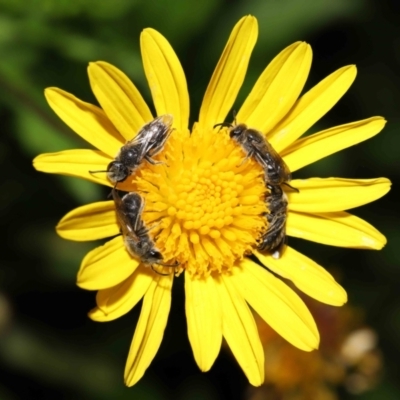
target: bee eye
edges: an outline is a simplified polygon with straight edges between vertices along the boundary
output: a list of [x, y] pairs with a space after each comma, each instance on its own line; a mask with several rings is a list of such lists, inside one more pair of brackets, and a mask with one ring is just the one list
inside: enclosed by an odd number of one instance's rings
[[162, 256], [160, 252], [156, 250], [152, 249], [151, 251], [150, 249], [150, 255], [155, 258], [160, 259], [162, 259]]
[[107, 171], [108, 171], [113, 168], [116, 162], [117, 161], [113, 161], [109, 163], [107, 167]]
[[107, 171], [111, 171], [110, 170], [114, 171], [114, 172], [123, 170], [124, 168], [124, 164], [120, 162], [116, 161], [110, 162], [107, 168]]
[[230, 132], [230, 136], [231, 138], [239, 136], [241, 133], [241, 129], [236, 128], [234, 129]]

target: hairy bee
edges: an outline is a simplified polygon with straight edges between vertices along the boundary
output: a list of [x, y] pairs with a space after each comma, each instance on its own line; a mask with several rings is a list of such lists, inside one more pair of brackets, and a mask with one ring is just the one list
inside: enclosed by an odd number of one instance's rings
[[145, 225], [142, 219], [142, 214], [145, 204], [144, 199], [138, 194], [134, 192], [128, 193], [121, 198], [116, 189], [112, 189], [112, 195], [115, 203], [117, 219], [118, 224], [119, 224], [126, 248], [133, 257], [139, 259], [144, 265], [150, 265], [153, 270], [158, 273], [153, 266], [155, 264], [163, 266], [168, 266], [175, 267], [180, 264], [167, 264], [163, 263], [163, 257], [161, 253], [156, 247], [154, 242], [149, 235], [149, 230]]
[[244, 124], [239, 124], [235, 126], [230, 125], [230, 129], [229, 133], [231, 138], [235, 140], [242, 148], [246, 154], [246, 158], [253, 157], [264, 169], [266, 183], [273, 185], [278, 185], [291, 180], [291, 173], [287, 165], [281, 157], [267, 140], [262, 133], [254, 129], [249, 128]]
[[106, 171], [90, 171], [93, 172], [106, 172], [109, 180], [114, 183], [123, 182], [137, 169], [144, 160], [154, 165], [160, 163], [151, 158], [163, 149], [166, 142], [172, 131], [172, 127], [173, 117], [169, 113], [156, 118], [142, 127], [134, 139], [122, 146], [114, 161], [110, 162], [107, 167]]
[[253, 157], [264, 170], [264, 180], [269, 193], [266, 197], [266, 201], [268, 205], [269, 212], [266, 216], [268, 224], [267, 230], [263, 235], [257, 249], [263, 253], [270, 252], [274, 258], [280, 258], [284, 247], [287, 241], [286, 232], [287, 209], [288, 203], [286, 195], [280, 185], [286, 185], [297, 191], [299, 190], [292, 187], [287, 183], [291, 181], [291, 173], [288, 167], [282, 158], [275, 150], [261, 132], [254, 129], [249, 128], [244, 124], [240, 124], [234, 125], [222, 123], [215, 126], [228, 126], [230, 137], [238, 143], [246, 154], [246, 158]]
[[257, 249], [262, 253], [268, 252], [272, 254], [272, 257], [277, 259], [281, 256], [284, 246], [287, 242], [286, 231], [287, 207], [288, 203], [286, 195], [280, 185], [274, 185], [268, 184], [266, 185], [270, 192], [266, 197], [266, 201], [268, 205], [269, 212], [266, 216], [268, 223], [267, 231], [263, 235]]

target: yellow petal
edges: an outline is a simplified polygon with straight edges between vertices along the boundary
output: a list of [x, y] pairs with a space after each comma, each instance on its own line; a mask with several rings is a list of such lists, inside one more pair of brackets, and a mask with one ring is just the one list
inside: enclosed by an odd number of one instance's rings
[[305, 351], [310, 351], [319, 347], [319, 334], [315, 323], [312, 316], [304, 303], [297, 294], [284, 283], [262, 267], [247, 259], [244, 259], [241, 264], [243, 270], [234, 274], [233, 278], [237, 287], [241, 294], [255, 311], [279, 334], [289, 342], [295, 346]]
[[320, 82], [299, 99], [287, 115], [269, 134], [268, 138], [276, 151], [280, 152], [292, 143], [304, 133], [328, 111], [330, 110], [349, 88], [353, 82], [356, 76], [356, 66], [347, 66], [336, 71]]
[[97, 322], [108, 322], [107, 316], [100, 308], [96, 307], [95, 307], [89, 311], [88, 314], [89, 318]]
[[159, 33], [153, 29], [148, 28], [143, 31], [140, 39], [142, 56], [145, 72], [152, 95], [156, 110], [158, 115], [168, 114], [172, 114], [174, 118], [173, 127], [183, 131], [188, 128], [189, 112], [190, 110], [189, 97], [185, 75], [178, 58], [168, 41]]
[[216, 124], [224, 121], [234, 102], [240, 89], [244, 79], [251, 54], [258, 36], [258, 29], [257, 20], [252, 16], [245, 16], [235, 26], [231, 34], [215, 69], [203, 99], [199, 117], [200, 129], [210, 129]]
[[109, 288], [118, 284], [124, 280], [132, 274], [139, 264], [137, 260], [133, 259], [126, 250], [124, 245], [122, 236], [118, 236], [105, 244], [89, 252], [83, 259], [77, 278], [77, 285], [84, 289], [91, 290], [97, 290]]
[[33, 166], [39, 171], [49, 173], [53, 173], [82, 178], [102, 185], [113, 186], [107, 179], [105, 172], [91, 173], [88, 171], [105, 171], [111, 159], [102, 152], [88, 149], [76, 149], [74, 150], [67, 150], [59, 152], [42, 154], [36, 157], [33, 161]]
[[288, 215], [287, 230], [288, 235], [324, 244], [341, 247], [371, 249], [380, 250], [386, 243], [386, 238], [372, 226], [365, 221], [353, 215], [344, 212], [326, 213], [306, 214], [291, 211]]
[[[147, 105], [137, 89], [127, 76], [117, 68], [112, 65], [105, 62], [94, 62], [89, 64], [88, 70], [89, 78], [92, 90], [104, 111], [117, 129], [126, 140], [132, 140], [143, 125], [153, 119], [152, 115]], [[114, 157], [118, 150], [110, 154]]]
[[302, 291], [311, 297], [321, 302], [335, 306], [340, 306], [347, 302], [347, 293], [334, 279], [327, 271], [312, 260], [288, 246], [283, 253], [281, 259], [276, 259], [269, 255], [264, 255], [257, 252], [255, 254], [261, 263], [274, 272], [284, 278], [289, 279]]
[[244, 122], [249, 126], [266, 133], [272, 128], [285, 116], [299, 96], [302, 90], [308, 76], [311, 64], [312, 56], [312, 51], [310, 46], [303, 42], [296, 42], [282, 51], [279, 55], [275, 57], [260, 76], [246, 100], [237, 115], [237, 122]]
[[234, 285], [230, 277], [222, 275], [218, 287], [222, 308], [222, 332], [232, 352], [251, 384], [255, 386], [260, 386], [264, 380], [264, 352], [253, 316], [240, 293]]
[[114, 157], [124, 142], [122, 137], [114, 127], [105, 114], [100, 108], [80, 100], [71, 94], [60, 89], [56, 88], [47, 88], [45, 91], [45, 96], [50, 106], [60, 119], [85, 140], [89, 143], [109, 156]]
[[296, 141], [282, 152], [283, 157], [291, 172], [293, 172], [299, 169], [334, 153], [368, 139], [372, 137], [381, 131], [385, 125], [386, 121], [381, 117], [373, 117], [367, 119], [346, 124], [331, 128], [303, 138]]
[[114, 201], [105, 201], [90, 204], [74, 209], [63, 217], [56, 228], [58, 234], [62, 237], [66, 239], [78, 241], [87, 241], [101, 239], [117, 235], [120, 232], [116, 220], [115, 206]]
[[169, 312], [171, 303], [171, 292], [173, 279], [173, 275], [167, 276], [159, 276], [153, 281], [144, 297], [141, 313], [136, 328], [130, 349], [125, 369], [125, 385], [132, 386], [141, 378], [153, 359], [160, 345], [167, 322]]
[[115, 286], [107, 289], [99, 290], [96, 296], [97, 307], [89, 312], [89, 317], [98, 322], [105, 322], [117, 319], [130, 311], [142, 298], [149, 288], [154, 279], [155, 274], [151, 269], [141, 265], [126, 280]]
[[318, 178], [313, 178], [304, 180], [293, 180], [290, 185], [300, 190], [299, 193], [292, 191], [288, 191], [289, 205], [289, 209], [295, 211], [312, 213], [317, 212], [333, 212], [346, 210], [366, 204], [376, 200], [383, 196], [390, 190], [391, 183], [387, 178], [368, 179]]
[[188, 327], [188, 334], [190, 343], [193, 350], [195, 360], [200, 369], [204, 372], [209, 370], [213, 364], [220, 350], [222, 338], [222, 324], [221, 320], [222, 316], [221, 308], [218, 294], [213, 277], [209, 277], [205, 279], [193, 279], [189, 274], [185, 274], [185, 283], [186, 315]]

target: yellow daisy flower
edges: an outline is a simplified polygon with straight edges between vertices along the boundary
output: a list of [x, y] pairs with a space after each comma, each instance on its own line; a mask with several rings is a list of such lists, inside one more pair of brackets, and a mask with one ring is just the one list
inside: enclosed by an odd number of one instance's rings
[[[56, 228], [62, 238], [83, 241], [115, 237], [87, 254], [78, 273], [78, 286], [88, 290], [97, 290], [97, 307], [88, 314], [94, 321], [111, 321], [127, 313], [143, 298], [142, 308], [126, 364], [125, 381], [128, 386], [135, 384], [143, 375], [159, 348], [170, 310], [172, 284], [175, 277], [184, 271], [188, 333], [196, 362], [202, 371], [209, 370], [217, 357], [223, 336], [252, 385], [260, 385], [264, 379], [264, 353], [249, 305], [285, 339], [302, 350], [311, 351], [319, 346], [319, 334], [312, 316], [299, 296], [276, 275], [291, 280], [301, 291], [322, 302], [336, 306], [344, 304], [347, 299], [345, 290], [318, 264], [290, 247], [286, 248], [280, 260], [254, 251], [261, 233], [266, 229], [265, 187], [262, 168], [252, 159], [243, 162], [245, 154], [229, 136], [227, 129], [212, 128], [229, 116], [245, 76], [250, 56], [257, 38], [258, 27], [255, 17], [246, 16], [236, 24], [214, 72], [204, 97], [198, 120], [189, 131], [189, 97], [184, 73], [177, 57], [167, 40], [154, 29], [145, 29], [141, 35], [141, 49], [145, 72], [158, 116], [171, 113], [174, 129], [163, 151], [155, 157], [162, 162], [154, 166], [144, 162], [136, 173], [117, 187], [121, 190], [140, 192], [146, 203], [143, 218], [166, 262], [180, 261], [175, 274], [159, 275], [130, 256], [119, 233], [113, 201], [104, 201], [79, 207], [66, 215]], [[384, 127], [385, 119], [376, 117], [339, 126], [298, 139], [334, 105], [349, 88], [356, 76], [356, 66], [347, 66], [334, 72], [299, 98], [310, 69], [312, 54], [309, 44], [297, 42], [282, 51], [263, 72], [236, 115], [236, 120], [262, 132], [293, 172], [328, 155], [372, 137]], [[57, 88], [48, 88], [45, 93], [50, 106], [67, 125], [97, 149], [70, 150], [38, 156], [33, 162], [37, 170], [75, 176], [112, 187], [105, 173], [90, 174], [94, 170], [104, 170], [125, 143], [135, 137], [140, 128], [154, 118], [138, 90], [122, 71], [105, 62], [94, 62], [88, 68], [91, 87], [102, 108], [86, 103]], [[344, 211], [374, 201], [388, 192], [391, 183], [385, 178], [369, 179], [314, 178], [291, 181], [299, 193], [287, 188], [288, 204], [287, 235], [341, 247], [381, 249], [386, 241], [384, 236], [366, 222]]]

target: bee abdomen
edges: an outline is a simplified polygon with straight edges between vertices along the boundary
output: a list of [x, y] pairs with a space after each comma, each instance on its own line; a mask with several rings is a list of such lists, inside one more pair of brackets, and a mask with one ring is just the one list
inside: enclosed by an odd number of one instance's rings
[[266, 199], [267, 205], [268, 203], [269, 212], [266, 216], [268, 224], [267, 230], [263, 235], [257, 248], [260, 252], [264, 253], [268, 252], [272, 254], [274, 258], [279, 258], [286, 242], [286, 230], [287, 208], [287, 204], [286, 196], [280, 185], [274, 185], [268, 184], [267, 186], [270, 192]]

